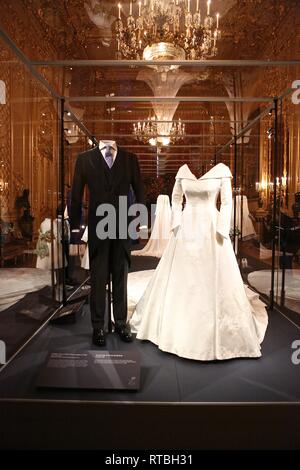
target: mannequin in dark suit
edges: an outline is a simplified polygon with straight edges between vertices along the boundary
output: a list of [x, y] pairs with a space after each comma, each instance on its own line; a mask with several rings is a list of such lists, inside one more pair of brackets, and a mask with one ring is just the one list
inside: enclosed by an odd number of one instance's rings
[[[88, 238], [91, 278], [91, 317], [94, 330], [93, 343], [99, 346], [105, 345], [104, 321], [105, 309], [106, 286], [110, 272], [112, 276], [113, 309], [115, 324], [115, 330], [123, 341], [131, 342], [133, 338], [129, 327], [126, 323], [127, 315], [127, 277], [130, 260], [130, 239], [119, 239], [119, 228], [117, 223], [116, 234], [116, 239], [98, 239], [96, 232], [97, 223], [104, 217], [96, 216], [97, 207], [102, 204], [111, 204], [116, 210], [116, 220], [119, 221], [119, 196], [128, 196], [131, 185], [134, 191], [137, 203], [144, 203], [144, 193], [137, 156], [117, 147], [114, 141], [101, 141], [98, 146], [79, 155], [76, 162], [72, 190], [70, 218], [71, 230], [77, 229], [80, 225], [82, 200], [85, 184], [89, 190]], [[109, 153], [113, 155], [110, 164], [106, 158]]]

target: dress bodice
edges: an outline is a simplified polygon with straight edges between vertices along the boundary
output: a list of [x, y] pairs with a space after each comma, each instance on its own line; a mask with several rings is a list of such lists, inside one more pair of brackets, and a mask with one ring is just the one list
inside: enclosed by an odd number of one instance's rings
[[181, 183], [183, 193], [186, 199], [186, 207], [193, 206], [193, 207], [197, 206], [205, 208], [210, 208], [215, 206], [216, 202], [221, 186], [221, 179], [197, 179], [193, 180], [187, 179], [183, 179]]
[[[229, 238], [230, 222], [232, 199], [231, 180], [232, 176], [229, 167], [220, 162], [201, 177], [197, 179], [187, 165], [183, 165], [177, 173], [172, 195], [172, 230], [181, 225], [183, 196], [185, 196], [186, 202], [184, 213], [196, 210], [201, 213], [205, 217], [213, 217], [217, 219], [217, 232], [225, 238]], [[216, 207], [216, 202], [219, 192], [221, 195], [221, 207], [219, 212]]]

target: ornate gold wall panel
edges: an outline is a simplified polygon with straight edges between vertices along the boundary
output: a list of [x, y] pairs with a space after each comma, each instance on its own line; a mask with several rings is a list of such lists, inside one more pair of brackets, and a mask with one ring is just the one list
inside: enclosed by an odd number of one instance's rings
[[[4, 188], [1, 194], [1, 219], [8, 221], [15, 222], [19, 214], [16, 208], [16, 198], [20, 196], [25, 188], [30, 190], [29, 197], [31, 208], [31, 213], [34, 218], [34, 226], [35, 236], [41, 222], [46, 215], [51, 215], [55, 216], [58, 203], [58, 191], [59, 179], [58, 158], [59, 146], [58, 105], [30, 75], [21, 64], [7, 62], [3, 60], [0, 63], [0, 79], [6, 83], [6, 105], [0, 105], [1, 126], [0, 131], [0, 155], [1, 165], [0, 178]], [[5, 54], [1, 54], [2, 60]]]
[[0, 56], [1, 60], [0, 65], [0, 78], [5, 84], [6, 104], [0, 104], [0, 217], [4, 220], [9, 220], [9, 215], [11, 207], [11, 202], [10, 191], [12, 186], [11, 169], [11, 107], [10, 103], [11, 85], [10, 68], [7, 67], [3, 61], [9, 59], [9, 53], [4, 48], [0, 48]]

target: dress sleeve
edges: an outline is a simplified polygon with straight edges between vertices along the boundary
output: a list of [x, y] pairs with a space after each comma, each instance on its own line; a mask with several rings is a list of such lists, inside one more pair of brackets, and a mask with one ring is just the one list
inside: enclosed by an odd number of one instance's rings
[[232, 205], [232, 199], [231, 178], [229, 177], [225, 177], [221, 179], [221, 204], [220, 211], [218, 215], [217, 224], [217, 231], [223, 238], [228, 239], [229, 237], [231, 219]]
[[180, 226], [181, 224], [182, 208], [183, 196], [183, 192], [182, 188], [181, 179], [177, 178], [176, 178], [172, 194], [172, 202], [171, 223], [171, 231]]

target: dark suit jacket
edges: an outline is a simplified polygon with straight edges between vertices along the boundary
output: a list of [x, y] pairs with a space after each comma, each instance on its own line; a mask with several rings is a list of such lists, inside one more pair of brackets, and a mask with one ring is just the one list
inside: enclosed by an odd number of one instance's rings
[[[89, 192], [88, 233], [89, 256], [93, 257], [98, 248], [103, 244], [103, 240], [99, 239], [96, 234], [96, 227], [101, 217], [96, 216], [97, 207], [101, 204], [106, 203], [112, 204], [115, 208], [117, 212], [117, 219], [118, 221], [119, 196], [129, 196], [130, 184], [134, 191], [137, 203], [145, 203], [143, 187], [137, 156], [122, 149], [118, 147], [117, 154], [113, 166], [109, 169], [98, 146], [92, 149], [78, 155], [75, 167], [72, 190], [71, 202], [70, 221], [71, 229], [77, 229], [80, 225], [84, 187], [87, 185]], [[123, 241], [125, 250], [129, 254], [129, 239]]]

